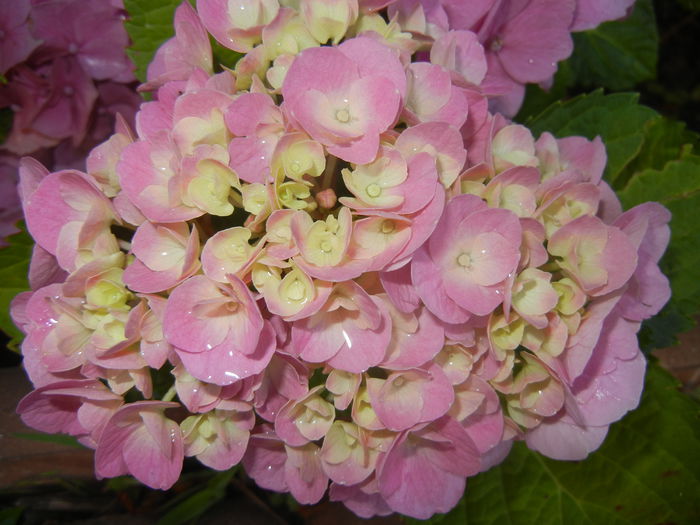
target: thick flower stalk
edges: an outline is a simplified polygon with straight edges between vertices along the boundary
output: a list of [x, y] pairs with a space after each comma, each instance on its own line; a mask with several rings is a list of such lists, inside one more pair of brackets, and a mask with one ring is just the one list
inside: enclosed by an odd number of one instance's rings
[[[168, 488], [177, 480], [184, 456], [194, 456], [210, 468], [224, 470], [240, 462], [261, 487], [290, 493], [302, 504], [316, 503], [327, 493], [363, 517], [398, 512], [421, 519], [452, 508], [465, 491], [466, 478], [501, 462], [515, 439], [554, 459], [582, 459], [601, 444], [609, 426], [638, 404], [646, 364], [635, 338], [641, 322], [660, 310], [671, 291], [657, 264], [669, 240], [669, 211], [651, 202], [624, 212], [603, 176], [607, 156], [601, 139], [533, 137], [529, 130], [488, 111], [489, 56], [476, 33], [463, 28], [415, 37], [402, 24], [426, 17], [423, 2], [301, 0], [298, 10], [267, 0], [231, 2], [199, 0], [196, 11], [185, 2], [175, 13], [176, 36], [161, 47], [150, 68], [147, 87], [156, 90], [155, 100], [142, 104], [134, 132], [123, 126], [90, 154], [87, 172], [64, 170], [50, 174], [31, 159], [21, 162], [21, 191], [29, 229], [37, 242], [30, 275], [34, 291], [16, 297], [12, 314], [28, 335], [23, 344], [26, 369], [36, 388], [18, 408], [27, 423], [46, 431], [71, 433], [96, 450], [96, 473], [103, 478], [130, 473], [151, 487]], [[207, 30], [223, 45], [245, 54], [233, 69], [214, 74]], [[483, 16], [507, 10], [508, 2], [484, 2]], [[389, 23], [373, 12], [388, 5], [394, 14]]]

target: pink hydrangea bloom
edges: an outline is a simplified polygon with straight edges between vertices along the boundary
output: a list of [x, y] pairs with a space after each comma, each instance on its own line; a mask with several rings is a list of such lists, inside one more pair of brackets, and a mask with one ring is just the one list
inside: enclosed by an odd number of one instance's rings
[[169, 489], [177, 480], [181, 471], [184, 454], [182, 437], [177, 423], [165, 417], [164, 410], [178, 404], [150, 401], [126, 404], [112, 416], [105, 426], [97, 445], [95, 461], [96, 473], [99, 478], [113, 477], [130, 474], [152, 488]]
[[440, 222], [427, 244], [415, 254], [412, 265], [412, 280], [421, 298], [432, 312], [448, 322], [464, 322], [472, 315], [486, 315], [504, 300], [504, 282], [516, 268], [520, 255], [521, 228], [516, 216], [505, 210], [490, 209], [480, 200], [470, 195], [451, 199]]
[[[116, 103], [125, 119], [131, 120], [139, 102], [132, 84], [135, 80], [133, 66], [125, 52], [128, 39], [123, 23], [123, 7], [105, 1], [86, 4], [77, 0], [57, 0], [49, 2], [33, 2], [21, 0], [4, 10], [0, 25], [0, 46], [5, 46], [0, 65], [0, 71], [8, 79], [0, 89], [0, 107], [9, 107], [14, 113], [12, 132], [1, 148], [20, 155], [31, 153], [47, 159], [57, 167], [74, 167], [82, 169], [87, 152], [113, 131]], [[45, 150], [57, 146], [55, 151]]]
[[5, 74], [10, 68], [27, 59], [34, 49], [39, 46], [40, 41], [32, 36], [28, 22], [29, 13], [31, 9], [30, 0], [18, 0], [2, 12], [0, 16], [0, 49], [2, 49], [0, 56], [0, 74]]
[[[389, 49], [368, 38], [358, 38], [336, 48], [312, 48], [300, 53], [288, 71], [282, 90], [288, 109], [293, 117], [311, 137], [327, 146], [330, 153], [350, 162], [361, 163], [371, 162], [377, 155], [380, 134], [389, 128], [395, 122], [406, 87], [406, 82], [402, 67], [398, 59]], [[369, 62], [360, 59], [371, 55], [375, 61]]]
[[[607, 154], [600, 138], [540, 136], [488, 110], [506, 102], [514, 110], [526, 82], [546, 82], [569, 50], [575, 0], [479, 0], [466, 9], [459, 0], [305, 0], [281, 5], [271, 0], [198, 1], [198, 12], [185, 2], [176, 12], [175, 37], [159, 48], [144, 89], [154, 89], [154, 99], [141, 106], [134, 130], [119, 117], [113, 135], [89, 153], [86, 172], [70, 169], [51, 173], [34, 160], [21, 160], [19, 190], [29, 229], [37, 241], [30, 269], [31, 290], [13, 300], [12, 317], [27, 335], [22, 345], [25, 367], [36, 389], [18, 407], [26, 422], [40, 429], [69, 432], [95, 448], [98, 477], [131, 474], [151, 487], [167, 489], [178, 479], [185, 456], [224, 471], [240, 463], [261, 488], [290, 493], [301, 504], [314, 504], [327, 495], [364, 517], [398, 512], [420, 520], [451, 509], [463, 495], [468, 478], [501, 462], [517, 439], [550, 458], [579, 460], [598, 447], [611, 424], [638, 404], [646, 364], [635, 337], [642, 321], [660, 310], [669, 295], [668, 283], [657, 267], [669, 237], [667, 209], [651, 202], [624, 212], [611, 187], [602, 180]], [[214, 75], [208, 30], [222, 44], [245, 55]], [[603, 16], [616, 16], [617, 2]], [[59, 155], [66, 163], [77, 150]]]

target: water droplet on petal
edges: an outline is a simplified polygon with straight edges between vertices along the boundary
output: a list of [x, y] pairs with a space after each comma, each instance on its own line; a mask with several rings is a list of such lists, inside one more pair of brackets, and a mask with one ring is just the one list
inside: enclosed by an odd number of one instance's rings
[[343, 337], [348, 348], [351, 349], [352, 347], [352, 342], [348, 334], [344, 329], [342, 332]]

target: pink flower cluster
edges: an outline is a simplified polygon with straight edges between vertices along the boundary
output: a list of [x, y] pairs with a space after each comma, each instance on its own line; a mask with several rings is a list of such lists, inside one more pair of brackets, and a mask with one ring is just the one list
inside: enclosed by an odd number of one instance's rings
[[[12, 316], [27, 335], [22, 347], [25, 367], [36, 388], [17, 407], [26, 424], [45, 431], [69, 433], [96, 450], [96, 473], [100, 478], [131, 474], [151, 487], [167, 489], [176, 482], [186, 455], [220, 471], [239, 463], [262, 488], [291, 493], [302, 504], [316, 503], [327, 493], [362, 517], [398, 512], [421, 519], [452, 508], [465, 491], [466, 478], [501, 462], [515, 439], [554, 459], [581, 459], [601, 444], [609, 425], [638, 404], [646, 364], [635, 338], [641, 322], [659, 311], [671, 292], [657, 264], [669, 240], [669, 211], [651, 202], [623, 212], [613, 190], [601, 179], [607, 158], [601, 139], [533, 137], [528, 129], [487, 111], [488, 101], [480, 86], [489, 63], [475, 32], [449, 30], [426, 49], [400, 25], [403, 14], [389, 22], [373, 12], [390, 1], [301, 0], [298, 11], [272, 0], [198, 0], [196, 13], [186, 2], [176, 11], [176, 36], [162, 46], [150, 68], [148, 86], [158, 92], [137, 114], [135, 134], [121, 122], [113, 136], [90, 153], [86, 172], [67, 170], [50, 173], [32, 159], [22, 160], [20, 186], [28, 228], [37, 242], [29, 274], [34, 291], [16, 297]], [[224, 45], [245, 54], [233, 69], [213, 74], [208, 32]], [[527, 2], [480, 2], [501, 6]]]
[[[13, 0], [5, 3], [0, 13], [0, 108], [9, 108], [13, 114], [12, 130], [0, 147], [0, 183], [4, 186], [16, 185], [17, 156], [32, 154], [54, 168], [67, 167], [84, 167], [84, 159], [92, 148], [106, 139], [113, 132], [115, 115], [118, 113], [131, 122], [141, 100], [134, 87], [133, 66], [124, 52], [129, 40], [123, 25], [124, 14], [122, 1], [104, 0]], [[3, 231], [15, 232], [11, 225], [20, 208], [15, 191], [3, 192], [0, 220]]]
[[406, 30], [438, 40], [453, 31], [468, 31], [474, 33], [484, 48], [489, 70], [483, 83], [485, 91], [494, 97], [491, 108], [509, 116], [515, 115], [522, 104], [526, 83], [536, 83], [547, 89], [551, 85], [558, 62], [568, 58], [574, 49], [570, 33], [594, 28], [605, 21], [623, 18], [631, 9], [635, 0], [476, 0], [466, 8], [463, 0], [399, 0], [391, 3], [389, 11]]

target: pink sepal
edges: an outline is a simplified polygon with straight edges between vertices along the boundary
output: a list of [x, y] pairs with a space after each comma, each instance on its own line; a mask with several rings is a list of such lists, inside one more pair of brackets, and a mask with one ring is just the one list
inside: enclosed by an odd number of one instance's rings
[[476, 474], [480, 469], [479, 454], [472, 441], [462, 427], [449, 417], [444, 417], [424, 428], [414, 431], [407, 431], [400, 434], [386, 453], [380, 459], [377, 468], [377, 475], [380, 493], [393, 510], [417, 519], [425, 519], [439, 512], [443, 513], [451, 510], [463, 495], [466, 481], [464, 477]]
[[99, 439], [95, 459], [95, 471], [99, 479], [131, 474], [149, 487], [166, 490], [176, 482], [181, 472], [184, 453], [181, 433], [178, 424], [165, 417], [163, 411], [168, 408], [176, 408], [180, 404], [156, 401], [141, 401], [122, 406], [108, 421]]

